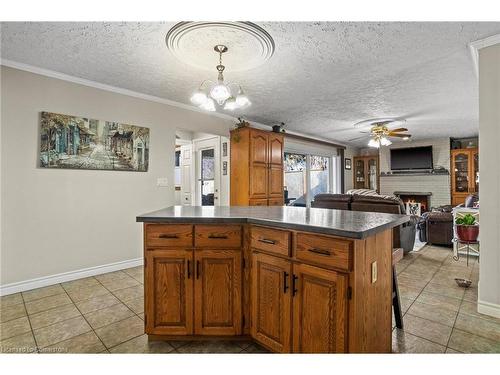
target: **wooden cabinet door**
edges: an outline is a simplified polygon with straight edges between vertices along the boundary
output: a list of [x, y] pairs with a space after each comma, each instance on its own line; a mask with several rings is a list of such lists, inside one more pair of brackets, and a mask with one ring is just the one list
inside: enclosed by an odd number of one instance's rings
[[194, 273], [195, 281], [194, 304], [195, 308], [194, 317], [194, 332], [198, 335], [241, 335], [242, 324], [241, 313], [242, 293], [241, 266], [241, 250], [195, 250], [195, 269]]
[[250, 180], [249, 193], [250, 199], [263, 199], [267, 198], [268, 194], [268, 169], [267, 164], [255, 163], [251, 165], [250, 174]]
[[287, 260], [254, 252], [252, 267], [252, 316], [251, 333], [253, 338], [270, 349], [275, 352], [284, 353], [290, 352], [291, 346], [291, 291], [290, 287], [291, 263]]
[[293, 330], [293, 350], [297, 353], [341, 353], [346, 352], [347, 300], [347, 277], [336, 272], [302, 264], [294, 264], [293, 271], [295, 294], [293, 300], [293, 315], [294, 319]]
[[283, 191], [283, 181], [284, 177], [282, 165], [269, 165], [269, 175], [268, 194], [269, 198], [279, 198], [283, 197], [284, 192]]
[[283, 160], [284, 144], [283, 135], [272, 133], [270, 133], [268, 137], [269, 138], [268, 145], [268, 152], [269, 158], [268, 160], [269, 164], [272, 164], [283, 167]]
[[257, 163], [268, 164], [268, 136], [265, 132], [257, 131], [252, 130], [250, 134], [250, 163]]
[[192, 276], [193, 254], [192, 250], [153, 250], [146, 252], [145, 277], [146, 289], [145, 300], [145, 319], [146, 333], [151, 334], [180, 335], [188, 335], [193, 334], [193, 280]]
[[470, 192], [473, 193], [478, 193], [479, 191], [479, 153], [477, 149], [471, 151], [471, 158], [470, 156], [471, 163], [470, 170], [471, 172], [469, 180], [470, 182]]

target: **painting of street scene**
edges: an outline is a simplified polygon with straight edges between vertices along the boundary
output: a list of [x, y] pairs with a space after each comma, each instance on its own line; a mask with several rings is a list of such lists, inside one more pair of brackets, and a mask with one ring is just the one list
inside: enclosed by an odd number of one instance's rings
[[86, 169], [132, 171], [147, 171], [149, 154], [149, 128], [142, 127], [120, 123], [46, 112], [41, 112], [40, 166], [48, 168]]

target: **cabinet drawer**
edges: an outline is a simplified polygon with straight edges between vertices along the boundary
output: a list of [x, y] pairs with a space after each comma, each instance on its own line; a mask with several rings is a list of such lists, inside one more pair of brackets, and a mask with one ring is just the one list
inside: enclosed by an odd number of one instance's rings
[[284, 205], [284, 201], [283, 198], [272, 198], [268, 199], [268, 205], [271, 206], [282, 206]]
[[349, 271], [351, 269], [352, 259], [352, 242], [320, 235], [301, 233], [297, 233], [296, 242], [295, 255], [297, 259], [328, 267], [332, 267], [337, 269]]
[[249, 206], [267, 206], [268, 204], [268, 200], [266, 199], [250, 199], [249, 202]]
[[145, 227], [145, 239], [146, 247], [193, 247], [192, 225], [188, 224], [146, 224]]
[[257, 249], [286, 256], [290, 256], [290, 232], [282, 230], [261, 227], [255, 226], [251, 226], [251, 247]]
[[195, 225], [195, 246], [198, 247], [221, 248], [241, 248], [242, 239], [241, 226], [237, 225]]

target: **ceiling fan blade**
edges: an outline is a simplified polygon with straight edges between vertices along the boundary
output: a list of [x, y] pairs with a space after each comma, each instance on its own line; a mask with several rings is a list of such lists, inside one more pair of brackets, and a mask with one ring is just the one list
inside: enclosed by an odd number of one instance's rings
[[398, 128], [390, 130], [391, 133], [401, 132], [408, 131], [408, 129], [406, 128]]
[[412, 136], [409, 134], [396, 134], [388, 133], [387, 136], [392, 137], [406, 138], [410, 138]]

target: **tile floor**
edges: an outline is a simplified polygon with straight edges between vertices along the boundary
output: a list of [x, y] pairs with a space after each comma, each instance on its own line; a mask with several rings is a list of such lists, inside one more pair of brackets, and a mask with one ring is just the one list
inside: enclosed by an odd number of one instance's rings
[[[148, 342], [143, 325], [143, 271], [142, 266], [1, 297], [0, 312], [0, 350], [4, 353], [259, 353], [267, 352], [262, 347], [246, 341], [170, 342]], [[478, 264], [474, 258], [467, 267], [464, 260], [454, 262], [449, 248], [426, 246], [423, 250], [407, 255], [397, 266], [404, 316], [405, 330], [393, 329], [393, 351], [408, 353], [447, 353], [500, 352], [500, 320], [479, 314], [475, 310], [474, 302], [477, 298]], [[457, 287], [454, 281], [454, 277], [467, 277], [473, 279], [473, 285], [467, 290]]]

